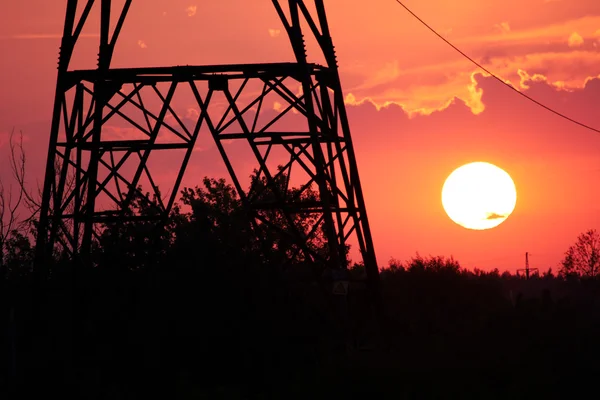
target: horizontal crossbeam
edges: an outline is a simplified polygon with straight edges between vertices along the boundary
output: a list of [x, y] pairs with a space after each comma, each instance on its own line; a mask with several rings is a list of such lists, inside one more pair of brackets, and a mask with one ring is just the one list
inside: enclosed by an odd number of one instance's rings
[[166, 150], [185, 149], [189, 148], [189, 143], [152, 143], [148, 140], [124, 140], [122, 141], [103, 141], [98, 143], [88, 142], [83, 142], [77, 145], [70, 143], [63, 142], [57, 143], [57, 147], [68, 147], [72, 148], [76, 147], [82, 150], [120, 151], [143, 150], [151, 149], [156, 150]]
[[149, 84], [161, 82], [186, 81], [215, 81], [219, 79], [234, 80], [232, 79], [263, 78], [270, 79], [282, 76], [299, 77], [307, 72], [311, 75], [324, 76], [329, 68], [316, 64], [309, 64], [305, 67], [297, 63], [265, 63], [260, 64], [219, 65], [203, 66], [183, 66], [110, 69], [106, 71], [92, 70], [74, 70], [66, 73], [71, 84], [85, 81], [93, 83], [100, 80], [122, 84], [133, 83], [142, 83]]

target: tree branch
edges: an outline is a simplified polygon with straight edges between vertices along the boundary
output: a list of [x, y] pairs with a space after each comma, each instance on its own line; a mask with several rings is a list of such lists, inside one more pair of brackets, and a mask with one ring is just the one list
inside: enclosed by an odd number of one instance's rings
[[35, 196], [27, 190], [26, 177], [26, 168], [27, 162], [26, 155], [23, 144], [23, 133], [20, 131], [18, 140], [15, 143], [14, 136], [14, 130], [10, 137], [10, 164], [13, 177], [19, 186], [19, 198], [17, 206], [24, 202], [24, 204], [30, 212], [30, 216], [22, 221], [21, 222], [21, 227], [31, 222], [38, 213], [41, 207], [41, 190], [37, 197]]

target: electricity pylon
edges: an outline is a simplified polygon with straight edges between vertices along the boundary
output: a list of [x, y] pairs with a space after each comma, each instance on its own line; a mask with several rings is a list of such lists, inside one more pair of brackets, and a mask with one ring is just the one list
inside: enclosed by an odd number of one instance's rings
[[[113, 53], [133, 0], [125, 0], [118, 9], [110, 0], [68, 0], [59, 60], [57, 85], [37, 242], [37, 267], [42, 268], [55, 249], [77, 256], [89, 255], [99, 227], [106, 223], [132, 221], [165, 220], [172, 209], [186, 168], [200, 136], [211, 136], [240, 197], [256, 224], [282, 229], [268, 219], [268, 210], [279, 210], [287, 222], [284, 234], [297, 245], [298, 252], [308, 260], [324, 259], [336, 268], [345, 268], [348, 241], [353, 241], [359, 247], [370, 282], [377, 285], [379, 276], [337, 65], [323, 0], [315, 0], [311, 11], [304, 0], [271, 0], [291, 43], [296, 62], [285, 63], [137, 68], [111, 68]], [[95, 2], [100, 6], [100, 41], [97, 68], [90, 70], [71, 70], [73, 52], [84, 27], [89, 24]], [[243, 179], [253, 172], [239, 163], [241, 143], [255, 162], [259, 176], [273, 195], [266, 203], [257, 186], [245, 191]], [[308, 26], [325, 58], [325, 65], [309, 64], [302, 26]], [[158, 190], [156, 173], [164, 173], [166, 162], [178, 168], [178, 173], [172, 177], [173, 187], [166, 195]], [[307, 243], [318, 230], [324, 232], [328, 243], [328, 255], [317, 254]], [[308, 231], [297, 226], [293, 216], [298, 214], [311, 214], [315, 223]], [[132, 213], [132, 204], [140, 199], [155, 211], [150, 216]], [[315, 190], [317, 200], [310, 203], [300, 200], [308, 190]], [[194, 107], [180, 111], [183, 100], [194, 103]], [[144, 185], [151, 190], [149, 194], [139, 189]], [[301, 189], [292, 193], [290, 184]]]

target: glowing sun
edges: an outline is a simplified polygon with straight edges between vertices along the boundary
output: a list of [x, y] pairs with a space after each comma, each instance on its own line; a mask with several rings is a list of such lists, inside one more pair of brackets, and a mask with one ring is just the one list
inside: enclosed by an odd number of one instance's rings
[[468, 229], [479, 230], [490, 229], [496, 227], [506, 220], [513, 211], [516, 205], [517, 194], [515, 185], [509, 174], [497, 166], [484, 162], [474, 162], [460, 167], [451, 173], [445, 182], [442, 191], [442, 204], [448, 216], [456, 223]]

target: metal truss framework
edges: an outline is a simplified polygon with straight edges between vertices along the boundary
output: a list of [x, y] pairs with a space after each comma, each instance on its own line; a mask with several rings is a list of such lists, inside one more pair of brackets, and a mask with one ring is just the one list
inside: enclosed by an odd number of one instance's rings
[[[278, 209], [288, 222], [286, 233], [307, 260], [322, 257], [306, 244], [321, 229], [329, 242], [327, 261], [337, 268], [346, 268], [346, 250], [349, 240], [359, 245], [369, 280], [378, 283], [378, 270], [332, 42], [328, 28], [323, 0], [314, 0], [317, 17], [313, 18], [304, 0], [289, 0], [285, 7], [277, 0], [272, 1], [292, 44], [296, 62], [288, 63], [117, 69], [110, 68], [115, 45], [133, 0], [125, 0], [112, 33], [110, 29], [114, 6], [110, 0], [87, 0], [78, 18], [78, 0], [68, 0], [66, 20], [59, 61], [57, 86], [37, 244], [38, 265], [42, 265], [57, 246], [73, 254], [89, 254], [97, 226], [102, 223], [132, 220], [149, 220], [150, 216], [131, 214], [133, 199], [140, 199], [156, 209], [153, 217], [164, 221], [172, 210], [186, 168], [201, 135], [212, 137], [243, 203], [259, 224], [272, 225], [263, 211]], [[101, 3], [101, 26], [98, 68], [93, 70], [69, 70], [73, 51], [95, 2]], [[242, 143], [256, 161], [256, 170], [273, 195], [267, 203], [256, 186], [246, 190], [240, 178], [253, 172], [236, 167], [238, 143]], [[159, 192], [155, 177], [164, 162], [173, 163], [175, 158], [179, 168], [172, 190], [165, 197]], [[301, 22], [309, 27], [325, 56], [326, 66], [308, 63]], [[314, 215], [314, 226], [307, 230], [296, 225], [294, 215]], [[178, 97], [194, 104], [193, 113], [176, 111]], [[306, 202], [303, 195], [315, 186], [318, 200]], [[150, 195], [140, 190], [143, 183], [151, 188]], [[168, 161], [161, 162], [159, 154], [168, 154]], [[276, 108], [266, 104], [275, 99]], [[291, 182], [300, 190], [291, 191]]]

